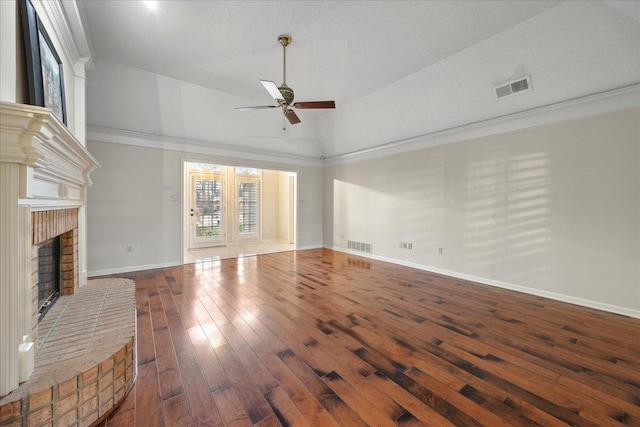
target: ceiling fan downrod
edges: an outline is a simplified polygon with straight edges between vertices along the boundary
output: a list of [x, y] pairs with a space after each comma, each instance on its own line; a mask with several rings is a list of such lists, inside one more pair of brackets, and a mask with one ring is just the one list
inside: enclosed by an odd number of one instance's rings
[[285, 34], [281, 34], [278, 38], [279, 43], [283, 46], [283, 86], [286, 85], [286, 47], [292, 42], [292, 38], [289, 36]]
[[287, 105], [292, 105], [294, 98], [294, 92], [286, 83], [286, 47], [292, 42], [292, 38], [285, 34], [281, 34], [278, 38], [279, 43], [283, 46], [283, 81], [282, 85], [278, 88], [280, 92], [284, 98], [284, 103]]

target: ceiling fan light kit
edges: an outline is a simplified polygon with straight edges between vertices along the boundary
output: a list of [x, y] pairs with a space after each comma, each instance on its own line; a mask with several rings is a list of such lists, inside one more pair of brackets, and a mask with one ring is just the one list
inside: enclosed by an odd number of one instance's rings
[[286, 34], [282, 34], [278, 37], [278, 41], [283, 47], [283, 82], [279, 88], [274, 82], [267, 80], [260, 80], [261, 83], [271, 96], [278, 104], [277, 106], [271, 105], [267, 106], [237, 107], [236, 110], [243, 111], [274, 108], [281, 107], [284, 115], [291, 124], [296, 124], [302, 122], [294, 111], [290, 109], [291, 107], [301, 109], [335, 109], [335, 101], [328, 101], [294, 102], [294, 90], [286, 85], [286, 47], [292, 42], [292, 38]]

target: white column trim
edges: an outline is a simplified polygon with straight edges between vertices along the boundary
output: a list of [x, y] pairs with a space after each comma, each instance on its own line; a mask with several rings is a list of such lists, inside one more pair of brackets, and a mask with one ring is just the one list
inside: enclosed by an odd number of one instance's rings
[[19, 346], [21, 342], [21, 329], [20, 290], [23, 285], [20, 281], [20, 263], [19, 238], [19, 230], [16, 226], [19, 221], [19, 206], [18, 202], [19, 182], [19, 164], [0, 162], [0, 181], [2, 185], [2, 191], [0, 191], [0, 234], [0, 362], [0, 396], [6, 395], [19, 385]]

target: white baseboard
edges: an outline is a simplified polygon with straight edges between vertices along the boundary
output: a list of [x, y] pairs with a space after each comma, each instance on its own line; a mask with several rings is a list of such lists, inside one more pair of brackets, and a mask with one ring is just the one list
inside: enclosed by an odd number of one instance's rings
[[[132, 266], [109, 269], [90, 271], [87, 274], [88, 278], [116, 274], [148, 270], [172, 267], [183, 265], [185, 264], [180, 261], [170, 262], [153, 264]], [[307, 246], [309, 247], [296, 248], [296, 250], [315, 249], [322, 248], [322, 246]]]
[[323, 246], [321, 245], [313, 245], [311, 246], [297, 246], [296, 249], [298, 251], [304, 250], [319, 249], [323, 248]]
[[501, 288], [520, 292], [564, 302], [600, 310], [635, 318], [640, 318], [640, 310], [635, 310], [630, 308], [613, 305], [596, 301], [575, 297], [568, 295], [542, 290], [494, 280], [429, 266], [360, 252], [339, 247], [329, 246], [325, 246], [325, 248], [353, 255], [387, 262], [460, 279]]
[[101, 276], [139, 271], [148, 270], [158, 269], [183, 265], [183, 263], [179, 261], [170, 262], [154, 264], [133, 266], [123, 267], [118, 268], [101, 270], [91, 271], [88, 272], [88, 276], [89, 278]]

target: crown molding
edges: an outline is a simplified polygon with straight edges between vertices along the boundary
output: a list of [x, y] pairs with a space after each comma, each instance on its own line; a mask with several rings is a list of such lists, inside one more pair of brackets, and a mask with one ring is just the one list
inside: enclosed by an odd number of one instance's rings
[[324, 158], [324, 166], [332, 166], [356, 162], [463, 141], [483, 137], [540, 126], [633, 108], [640, 107], [640, 83], [622, 88], [512, 114], [402, 140], [392, 142], [374, 147]]
[[[93, 68], [90, 45], [84, 30], [76, 3], [68, 0], [60, 1], [32, 0], [34, 6], [39, 14], [44, 14], [48, 19], [52, 26], [51, 30], [56, 36], [66, 57], [72, 62], [75, 75], [81, 77], [85, 77], [84, 70]], [[77, 63], [83, 64], [83, 67], [75, 67]]]
[[100, 142], [106, 142], [150, 148], [178, 151], [271, 162], [319, 167], [326, 167], [357, 162], [432, 147], [529, 128], [628, 109], [640, 107], [640, 83], [639, 84], [525, 111], [411, 138], [393, 142], [370, 148], [319, 159], [309, 157], [244, 148], [204, 141], [198, 141], [96, 126], [88, 126], [88, 139]]
[[256, 149], [248, 147], [238, 147], [206, 141], [194, 140], [111, 128], [89, 125], [87, 129], [87, 140], [92, 141], [134, 146], [148, 148], [169, 150], [174, 151], [243, 159], [290, 165], [319, 167], [323, 166], [322, 159]]

